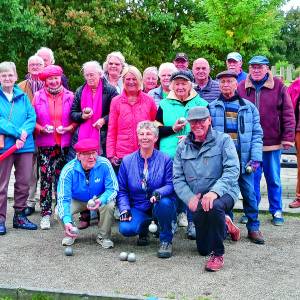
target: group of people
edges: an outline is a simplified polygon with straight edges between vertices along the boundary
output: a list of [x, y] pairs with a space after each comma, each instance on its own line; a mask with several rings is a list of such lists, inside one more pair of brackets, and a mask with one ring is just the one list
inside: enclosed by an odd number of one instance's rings
[[[266, 56], [254, 56], [249, 62], [249, 75], [242, 70], [242, 56], [236, 52], [229, 53], [226, 59], [227, 70], [218, 74], [215, 80], [211, 79], [209, 62], [203, 58], [195, 59], [191, 71], [186, 53], [177, 53], [173, 63], [163, 63], [158, 67], [149, 67], [142, 73], [135, 67], [127, 64], [121, 52], [111, 52], [102, 67], [96, 60], [83, 63], [82, 72], [85, 82], [75, 93], [69, 90], [68, 81], [61, 67], [55, 64], [52, 49], [43, 47], [28, 59], [28, 75], [17, 85], [17, 72], [14, 62], [0, 62], [0, 236], [6, 234], [7, 193], [11, 170], [15, 167], [14, 211], [13, 228], [35, 230], [39, 227], [27, 218], [35, 212], [37, 183], [40, 179], [40, 204], [41, 212], [40, 229], [51, 229], [51, 217], [55, 210], [64, 229], [63, 245], [72, 245], [78, 236], [73, 219], [74, 214], [80, 213], [78, 228], [82, 230], [90, 225], [91, 214], [97, 212], [99, 220], [99, 232], [95, 241], [106, 249], [115, 246], [110, 234], [117, 207], [119, 222], [119, 232], [126, 237], [138, 235], [137, 244], [144, 247], [149, 244], [149, 224], [155, 222], [158, 226], [159, 245], [157, 257], [168, 258], [173, 254], [172, 241], [178, 225], [187, 227], [187, 237], [196, 241], [200, 255], [211, 255], [204, 268], [209, 271], [219, 271], [224, 265], [224, 240], [228, 234], [234, 242], [240, 240], [240, 230], [233, 222], [233, 207], [241, 192], [243, 199], [244, 214], [239, 222], [246, 223], [249, 239], [256, 244], [265, 244], [258, 217], [258, 208], [260, 200], [260, 182], [263, 171], [266, 178], [272, 223], [277, 226], [284, 223], [282, 212], [282, 190], [280, 178], [280, 160], [281, 150], [294, 146], [296, 132], [296, 147], [299, 147], [299, 79], [288, 90], [280, 80], [271, 74]], [[296, 198], [289, 206], [300, 207], [300, 185], [298, 182]], [[14, 153], [1, 159], [15, 144]], [[300, 166], [300, 153], [297, 157]]]

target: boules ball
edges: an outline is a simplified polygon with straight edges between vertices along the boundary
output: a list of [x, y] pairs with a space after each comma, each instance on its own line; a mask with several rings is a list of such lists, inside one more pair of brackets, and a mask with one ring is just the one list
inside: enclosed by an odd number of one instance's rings
[[88, 113], [87, 114], [91, 112], [91, 108], [90, 107], [86, 107], [84, 110], [84, 113]]
[[153, 220], [151, 223], [151, 225], [150, 223], [148, 230], [149, 228], [149, 232], [153, 233], [157, 232], [157, 226]]
[[126, 261], [128, 256], [128, 253], [126, 252], [121, 252], [119, 256], [119, 259], [122, 261]]
[[94, 207], [96, 204], [94, 199], [90, 199], [87, 204], [88, 204], [88, 207]]
[[247, 166], [246, 169], [246, 173], [251, 174], [253, 170], [251, 166]]
[[67, 256], [73, 256], [73, 248], [69, 246], [70, 247], [66, 247], [64, 251], [64, 254]]
[[135, 253], [131, 252], [133, 253], [129, 253], [127, 258], [128, 262], [135, 262], [136, 261], [136, 257]]
[[178, 119], [178, 123], [181, 124], [182, 124], [186, 122], [186, 118], [185, 117], [181, 117]]
[[79, 233], [79, 229], [76, 227], [74, 225], [70, 231], [72, 234], [78, 235]]

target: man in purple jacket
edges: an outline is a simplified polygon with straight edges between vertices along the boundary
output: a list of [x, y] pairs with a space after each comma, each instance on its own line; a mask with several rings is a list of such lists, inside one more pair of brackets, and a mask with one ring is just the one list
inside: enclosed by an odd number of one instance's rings
[[282, 189], [280, 177], [280, 163], [281, 149], [288, 149], [294, 144], [295, 134], [295, 117], [291, 100], [283, 83], [278, 79], [272, 76], [268, 66], [270, 61], [264, 56], [254, 56], [249, 62], [249, 74], [246, 79], [241, 82], [238, 87], [238, 92], [241, 97], [249, 100], [255, 104], [259, 111], [260, 115], [261, 125], [263, 129], [263, 159], [262, 166], [255, 172], [254, 179], [254, 185], [258, 204], [260, 201], [260, 182], [263, 169], [267, 184], [269, 205], [269, 210], [273, 217], [272, 224], [278, 226], [283, 225], [284, 221], [282, 214]]

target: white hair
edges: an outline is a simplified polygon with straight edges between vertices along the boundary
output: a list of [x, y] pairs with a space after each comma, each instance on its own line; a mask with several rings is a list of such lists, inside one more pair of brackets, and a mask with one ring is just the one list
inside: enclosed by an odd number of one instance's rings
[[35, 60], [42, 64], [43, 68], [44, 66], [44, 61], [41, 57], [37, 55], [32, 55], [34, 56], [30, 56], [28, 60], [28, 66], [30, 62], [30, 61]]
[[158, 127], [156, 126], [154, 122], [148, 121], [142, 121], [137, 124], [137, 135], [142, 129], [146, 129], [151, 130], [152, 133], [157, 137], [158, 137], [159, 133]]
[[17, 75], [16, 66], [14, 62], [5, 61], [1, 63], [0, 64], [0, 73], [4, 72], [13, 71], [15, 75]]
[[153, 66], [149, 67], [148, 67], [144, 70], [143, 75], [143, 79], [144, 77], [147, 73], [154, 73], [158, 78], [158, 71], [157, 67]]
[[37, 51], [35, 55], [39, 55], [39, 52], [43, 51], [47, 51], [49, 55], [51, 63], [52, 64], [54, 64], [55, 63], [54, 54], [52, 50], [50, 48], [46, 47], [42, 47], [38, 50]]
[[115, 51], [110, 53], [109, 53], [106, 58], [106, 60], [103, 64], [103, 68], [104, 72], [107, 72], [108, 67], [108, 63], [111, 57], [116, 57], [120, 62], [122, 66], [122, 71], [126, 65], [125, 61], [125, 57], [123, 55], [120, 51]]
[[98, 61], [87, 61], [89, 62], [85, 62], [82, 66], [82, 69], [81, 70], [84, 75], [84, 73], [86, 68], [91, 67], [95, 69], [97, 73], [98, 72], [99, 73], [101, 78], [103, 77], [104, 73], [102, 68]]
[[165, 70], [166, 70], [166, 69], [171, 71], [171, 73], [173, 73], [177, 71], [178, 71], [178, 70], [174, 64], [169, 62], [165, 62], [167, 63], [162, 63], [159, 67], [158, 72], [158, 76], [161, 77], [161, 73]]

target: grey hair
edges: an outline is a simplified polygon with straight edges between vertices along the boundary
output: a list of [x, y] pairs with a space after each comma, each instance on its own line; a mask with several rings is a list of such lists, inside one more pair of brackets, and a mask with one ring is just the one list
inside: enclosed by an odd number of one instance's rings
[[137, 128], [137, 134], [143, 129], [147, 129], [151, 130], [152, 133], [157, 137], [158, 137], [159, 133], [158, 127], [156, 126], [154, 122], [148, 121], [142, 121], [138, 123]]
[[16, 66], [14, 62], [5, 61], [1, 63], [0, 64], [0, 73], [4, 72], [13, 71], [15, 75], [17, 75]]
[[51, 64], [54, 64], [55, 63], [54, 54], [52, 50], [50, 48], [46, 47], [41, 47], [38, 51], [37, 49], [36, 55], [40, 54], [38, 53], [42, 51], [47, 51], [49, 54], [51, 62]]
[[163, 70], [167, 70], [165, 69], [171, 70], [171, 73], [173, 73], [177, 71], [178, 71], [178, 70], [174, 64], [169, 62], [165, 62], [167, 63], [162, 63], [159, 67], [158, 72], [158, 76], [160, 77]]
[[44, 65], [44, 61], [41, 57], [37, 55], [32, 55], [34, 56], [30, 56], [28, 60], [28, 66], [31, 60], [38, 60], [40, 64], [41, 63], [43, 67]]
[[84, 75], [85, 68], [86, 69], [88, 67], [94, 67], [96, 71], [97, 72], [99, 73], [101, 78], [103, 77], [104, 73], [101, 66], [98, 61], [90, 61], [86, 62], [82, 65], [82, 69], [81, 70]]
[[153, 66], [149, 67], [148, 67], [144, 70], [143, 75], [143, 79], [144, 77], [147, 73], [152, 73], [156, 74], [157, 78], [158, 76], [158, 71], [157, 67]]
[[126, 65], [125, 61], [125, 57], [123, 55], [120, 51], [115, 51], [110, 53], [109, 53], [106, 58], [106, 60], [103, 64], [103, 68], [104, 72], [107, 72], [108, 67], [108, 63], [111, 57], [116, 57], [120, 62], [122, 66], [122, 71]]

